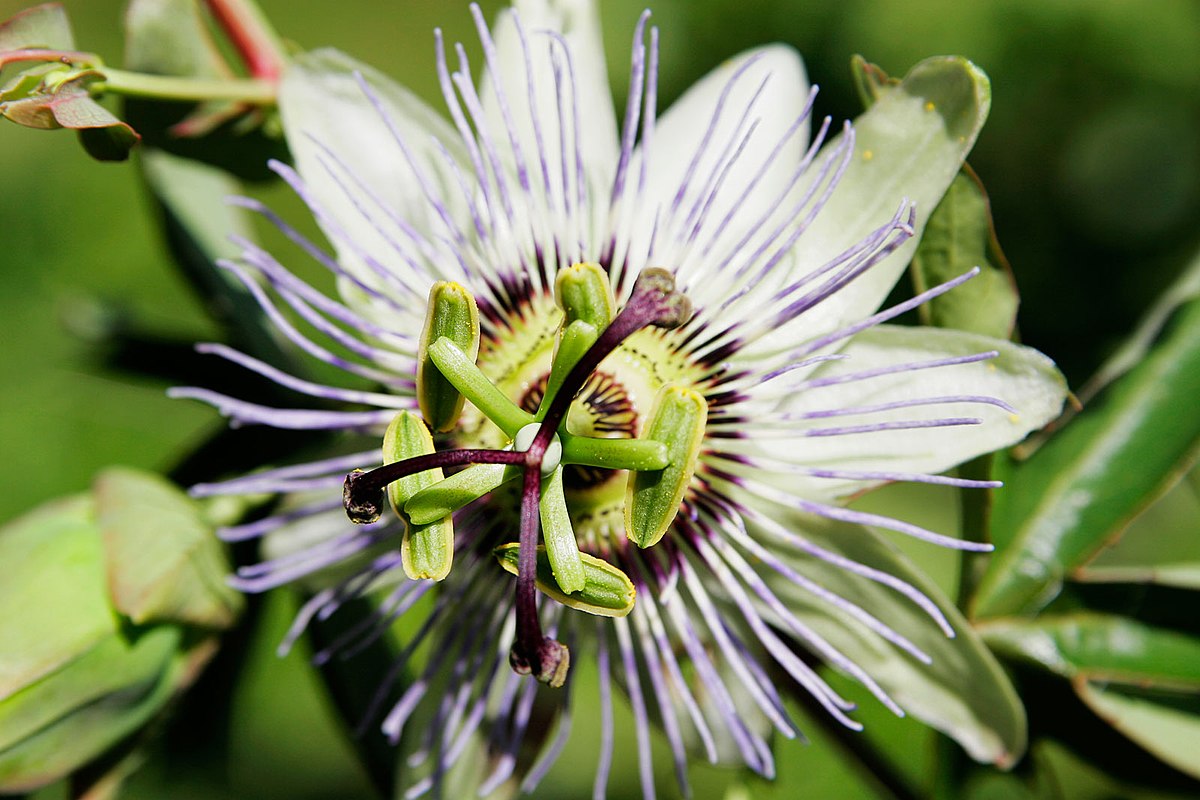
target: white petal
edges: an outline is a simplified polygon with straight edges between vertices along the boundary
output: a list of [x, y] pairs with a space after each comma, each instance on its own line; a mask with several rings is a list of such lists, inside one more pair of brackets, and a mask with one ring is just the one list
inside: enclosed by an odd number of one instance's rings
[[776, 45], [745, 52], [721, 65], [689, 89], [659, 120], [648, 150], [640, 146], [630, 170], [630, 182], [637, 185], [645, 158], [646, 182], [643, 196], [634, 209], [632, 241], [639, 244], [655, 234], [648, 261], [677, 270], [684, 281], [696, 284], [689, 291], [702, 290], [718, 277], [714, 261], [724, 263], [730, 249], [749, 228], [777, 209], [808, 142], [808, 122], [803, 117], [810, 89], [800, 57], [792, 48]]
[[[1058, 416], [1066, 394], [1065, 381], [1050, 359], [1030, 348], [987, 337], [950, 330], [881, 325], [857, 335], [841, 353], [849, 358], [823, 364], [819, 370], [776, 388], [770, 381], [750, 393], [782, 392], [777, 409], [791, 418], [786, 424], [757, 426], [755, 413], [768, 420], [771, 415], [763, 406], [747, 412], [746, 438], [717, 446], [736, 452], [770, 459], [754, 474], [806, 499], [828, 500], [880, 482], [819, 477], [782, 470], [772, 475], [771, 463], [793, 464], [802, 469], [937, 474], [976, 456], [1014, 444]], [[919, 369], [912, 368], [847, 382], [835, 382], [839, 376], [989, 353], [998, 352], [998, 357], [973, 362]], [[1008, 406], [962, 399], [832, 416], [818, 416], [830, 411], [867, 408], [926, 399], [990, 397]], [[979, 419], [980, 423], [911, 428], [875, 428], [952, 419]], [[835, 430], [866, 425], [870, 430], [840, 433]]]
[[[373, 286], [380, 281], [367, 262], [370, 258], [403, 280], [427, 287], [431, 277], [422, 273], [426, 267], [441, 268], [445, 262], [435, 256], [466, 216], [462, 192], [453, 186], [448, 167], [434, 140], [441, 141], [458, 165], [466, 162], [456, 131], [420, 99], [385, 76], [339, 52], [327, 49], [302, 54], [292, 62], [281, 85], [279, 103], [291, 153], [311, 199], [328, 215], [320, 223], [337, 250], [339, 263]], [[403, 219], [416, 235], [405, 234], [394, 220]], [[375, 106], [362, 84], [366, 82], [380, 107]]]
[[[502, 10], [492, 30], [495, 50], [482, 78], [480, 94], [487, 122], [487, 133], [509, 169], [522, 172], [533, 206], [527, 210], [534, 215], [553, 214], [559, 234], [575, 233], [579, 198], [578, 174], [585, 174], [585, 195], [593, 199], [583, 205], [588, 211], [603, 210], [617, 160], [617, 130], [596, 5], [588, 0], [526, 0], [516, 3], [514, 11]], [[594, 242], [595, 219], [587, 218], [585, 234]], [[525, 190], [518, 179], [512, 190], [519, 194]]]

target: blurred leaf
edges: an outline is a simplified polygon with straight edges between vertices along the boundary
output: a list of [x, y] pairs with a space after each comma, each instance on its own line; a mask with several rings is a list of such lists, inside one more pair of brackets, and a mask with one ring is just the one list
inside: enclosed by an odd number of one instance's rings
[[1179, 307], [1150, 354], [1025, 463], [1011, 467], [1006, 490], [997, 494], [993, 517], [993, 537], [999, 548], [972, 603], [977, 617], [1032, 613], [1045, 606], [1059, 593], [1063, 578], [1095, 553], [1190, 466], [1200, 434], [1200, 418], [1195, 405], [1200, 392], [1200, 300]]
[[129, 639], [120, 635], [108, 639], [65, 670], [7, 700], [0, 715], [4, 737], [0, 742], [0, 792], [33, 788], [63, 776], [136, 730], [154, 715], [173, 692], [186, 666], [177, 653], [181, 631], [172, 627], [160, 627]]
[[1200, 255], [1192, 262], [1166, 291], [1161, 294], [1134, 331], [1114, 354], [1110, 356], [1078, 393], [1080, 402], [1086, 404], [1105, 387], [1132, 369], [1147, 355], [1170, 318], [1180, 306], [1200, 296]]
[[967, 283], [920, 306], [918, 310], [923, 324], [969, 331], [1007, 340], [1011, 336], [1019, 302], [1015, 286], [994, 233], [988, 199], [979, 178], [964, 165], [931, 215], [912, 262], [911, 269], [916, 291], [922, 292], [960, 276], [978, 265], [982, 272]]
[[[125, 106], [126, 116], [146, 136], [146, 143], [180, 156], [208, 163], [247, 179], [260, 180], [275, 177], [266, 164], [272, 158], [287, 160], [287, 150], [275, 123], [275, 112], [233, 102], [173, 103], [127, 99]], [[126, 68], [145, 73], [189, 77], [222, 78], [234, 76], [200, 11], [200, 5], [192, 0], [133, 0], [126, 15]]]
[[1200, 502], [1200, 472], [1194, 469], [1160, 499], [1135, 518], [1119, 539], [1109, 545], [1071, 575], [1072, 579], [1089, 582], [1119, 582], [1152, 583], [1200, 590]]
[[92, 527], [90, 498], [82, 496], [48, 504], [0, 528], [0, 564], [5, 564], [5, 577], [0, 583], [0, 657], [0, 700], [6, 699], [22, 687], [63, 667], [70, 660], [112, 634], [115, 622], [108, 608], [104, 576], [95, 566], [102, 559], [101, 544]]
[[1152, 627], [1125, 617], [1086, 613], [1061, 616], [1044, 616], [1036, 620], [998, 620], [981, 623], [978, 627], [988, 645], [1002, 655], [1031, 662], [1066, 678], [1120, 683], [1145, 687], [1158, 687], [1200, 692], [1200, 639], [1171, 631]]
[[1200, 712], [1195, 703], [1184, 706], [1171, 702], [1169, 697], [1133, 692], [1110, 687], [1101, 682], [1081, 680], [1075, 682], [1076, 691], [1086, 704], [1099, 716], [1125, 735], [1168, 764], [1194, 777], [1200, 777]]
[[226, 585], [227, 565], [221, 545], [210, 525], [201, 517], [198, 506], [178, 489], [159, 477], [126, 469], [113, 468], [101, 473], [94, 485], [96, 515], [104, 541], [110, 592], [115, 608], [139, 625], [155, 622], [179, 622], [220, 630], [233, 624], [244, 605], [241, 595]]
[[[157, 612], [173, 621], [227, 624], [241, 601], [223, 583], [224, 566], [219, 548], [208, 527], [198, 521], [192, 501], [160, 479], [123, 469], [103, 473], [90, 495], [49, 503], [0, 529], [0, 559], [7, 573], [0, 585], [0, 792], [27, 790], [60, 778], [117, 746], [132, 748], [136, 743], [129, 737], [163, 709], [170, 698], [190, 686], [216, 649], [216, 640], [175, 624], [141, 625]], [[218, 586], [204, 585], [185, 569], [177, 570], [180, 554], [197, 573], [208, 572]], [[215, 594], [229, 607], [213, 612], [209, 602]], [[192, 538], [179, 548], [179, 533]]]
[[34, 91], [22, 99], [0, 103], [0, 115], [18, 124], [39, 129], [69, 128], [79, 131], [81, 142], [91, 156], [103, 161], [123, 161], [140, 138], [133, 129], [91, 98], [86, 85], [100, 76], [98, 72], [84, 71], [62, 82], [43, 82], [46, 91]]
[[69, 50], [74, 48], [74, 41], [67, 13], [60, 3], [47, 3], [23, 10], [7, 20], [0, 25], [0, 52], [29, 48], [42, 48], [58, 50]]
[[127, 68], [152, 74], [205, 77], [232, 77], [234, 73], [226, 63], [200, 15], [200, 4], [194, 0], [130, 0], [124, 19], [126, 33], [125, 64]]
[[800, 531], [812, 542], [839, 555], [908, 582], [935, 603], [957, 634], [949, 639], [922, 609], [893, 589], [854, 574], [839, 566], [801, 553], [766, 529], [755, 531], [755, 537], [769, 543], [770, 552], [810, 580], [856, 604], [908, 638], [933, 661], [926, 665], [898, 650], [848, 615], [815, 597], [772, 569], [760, 568], [759, 573], [789, 609], [879, 682], [901, 707], [920, 720], [954, 738], [975, 760], [1009, 768], [1022, 756], [1026, 745], [1025, 713], [1015, 690], [987, 647], [953, 605], [932, 582], [882, 538], [865, 528], [806, 516], [776, 506], [765, 512], [789, 529]]
[[1111, 772], [1111, 765], [1092, 759], [1085, 760], [1082, 754], [1074, 752], [1061, 743], [1044, 737], [1031, 747], [1035, 785], [1038, 790], [1036, 796], [1044, 800], [1162, 800], [1188, 800], [1195, 797], [1195, 792], [1178, 793], [1166, 791], [1159, 787], [1140, 786], [1135, 782], [1119, 781]]
[[1003, 656], [1034, 664], [1069, 680], [1082, 700], [1097, 714], [1123, 734], [1163, 760], [1196, 777], [1200, 777], [1200, 638], [1157, 628], [1124, 617], [1091, 613], [1059, 616], [1046, 616], [1034, 621], [1002, 620], [982, 622], [979, 628], [986, 642]]
[[289, 360], [280, 344], [279, 334], [245, 287], [229, 272], [216, 265], [219, 260], [237, 258], [241, 249], [229, 239], [236, 235], [252, 242], [255, 238], [247, 212], [227, 202], [228, 197], [241, 193], [242, 185], [221, 170], [148, 147], [141, 158], [142, 170], [149, 187], [161, 205], [166, 238], [176, 262], [206, 300], [209, 312], [231, 330], [238, 345], [276, 366], [287, 365]]
[[1022, 780], [1014, 775], [994, 773], [981, 772], [975, 774], [962, 790], [962, 797], [966, 800], [1034, 800], [1038, 796], [1028, 788]]

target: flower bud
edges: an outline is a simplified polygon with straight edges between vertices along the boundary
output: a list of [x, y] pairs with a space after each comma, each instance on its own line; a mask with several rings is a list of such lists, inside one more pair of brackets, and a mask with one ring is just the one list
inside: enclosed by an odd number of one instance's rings
[[226, 564], [218, 541], [194, 502], [159, 477], [124, 469], [103, 471], [88, 494], [52, 502], [0, 528], [0, 561], [5, 567], [5, 579], [0, 585], [0, 792], [28, 791], [62, 778], [130, 736], [164, 709], [169, 700], [188, 686], [215, 651], [215, 632], [231, 625], [241, 610], [241, 596], [225, 585]]

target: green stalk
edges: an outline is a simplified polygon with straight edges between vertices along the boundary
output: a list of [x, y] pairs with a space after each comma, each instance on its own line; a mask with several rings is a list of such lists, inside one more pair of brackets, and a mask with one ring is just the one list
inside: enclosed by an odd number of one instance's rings
[[277, 85], [272, 81], [257, 79], [209, 79], [156, 75], [103, 67], [101, 71], [105, 79], [90, 85], [92, 90], [106, 91], [128, 96], [172, 101], [199, 102], [214, 100], [224, 100], [244, 102], [260, 106], [275, 105], [277, 98]]

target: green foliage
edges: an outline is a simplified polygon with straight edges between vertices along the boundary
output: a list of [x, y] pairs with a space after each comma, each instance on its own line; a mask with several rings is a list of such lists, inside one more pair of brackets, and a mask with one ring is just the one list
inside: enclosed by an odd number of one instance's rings
[[212, 530], [195, 503], [160, 478], [125, 469], [102, 471], [90, 494], [51, 503], [0, 528], [0, 561], [10, 566], [10, 575], [0, 588], [0, 791], [27, 791], [56, 780], [99, 757], [140, 729], [191, 683], [215, 651], [215, 632], [233, 626], [244, 600], [223, 583], [228, 567]]
[[1034, 613], [1055, 598], [1068, 574], [1092, 557], [1149, 503], [1158, 497], [1190, 466], [1200, 440], [1200, 416], [1195, 414], [1195, 398], [1200, 395], [1200, 300], [1180, 306], [1158, 343], [1137, 366], [1111, 385], [1094, 403], [1027, 461], [1013, 467], [994, 511], [995, 537], [1002, 547], [981, 583], [972, 607], [978, 617]]

